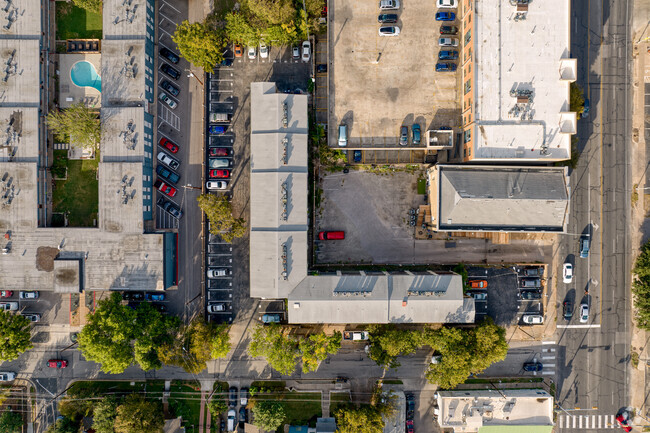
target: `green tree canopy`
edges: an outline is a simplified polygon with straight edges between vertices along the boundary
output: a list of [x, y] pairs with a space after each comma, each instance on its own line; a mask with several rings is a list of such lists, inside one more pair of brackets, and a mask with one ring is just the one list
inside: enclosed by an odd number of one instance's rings
[[164, 419], [161, 404], [156, 401], [145, 400], [143, 396], [136, 394], [131, 394], [125, 398], [124, 402], [118, 407], [114, 427], [116, 433], [163, 433]]
[[286, 415], [285, 407], [282, 402], [274, 400], [263, 400], [261, 401], [256, 401], [252, 409], [254, 415], [253, 424], [259, 428], [266, 431], [272, 432], [282, 425]]
[[186, 19], [177, 27], [172, 39], [177, 45], [181, 56], [195, 65], [201, 67], [208, 72], [214, 70], [215, 66], [223, 60], [223, 51], [226, 45], [225, 39], [214, 25], [206, 21], [193, 23], [191, 25]]
[[8, 411], [4, 411], [0, 416], [0, 433], [21, 433], [23, 424], [23, 418], [21, 414], [14, 412]]
[[97, 112], [89, 108], [82, 103], [78, 103], [66, 109], [62, 110], [53, 110], [49, 112], [46, 121], [47, 126], [54, 134], [58, 140], [64, 140], [69, 136], [72, 142], [79, 145], [85, 149], [93, 152], [97, 150], [101, 137], [101, 130], [100, 123]]
[[79, 422], [66, 417], [61, 418], [63, 419], [57, 419], [54, 423], [50, 425], [46, 431], [46, 433], [79, 433]]
[[634, 275], [632, 283], [632, 292], [634, 301], [635, 319], [638, 327], [645, 330], [650, 330], [650, 242], [646, 242], [641, 248], [640, 253], [635, 262], [633, 270]]
[[206, 216], [210, 223], [210, 232], [215, 235], [219, 235], [226, 242], [232, 242], [233, 239], [241, 237], [245, 235], [247, 230], [244, 218], [235, 218], [232, 213], [232, 207], [226, 196], [211, 194], [202, 194], [197, 198], [198, 204], [202, 211], [206, 213]]
[[259, 325], [254, 329], [251, 342], [248, 348], [249, 353], [254, 357], [263, 356], [271, 367], [283, 374], [288, 375], [292, 373], [295, 369], [299, 355], [298, 350], [298, 342], [291, 336], [286, 334], [283, 328], [276, 324], [272, 323], [267, 325]]
[[114, 433], [115, 420], [117, 415], [117, 403], [114, 398], [109, 397], [105, 397], [96, 403], [93, 409], [93, 424], [92, 426], [96, 433]]
[[179, 325], [179, 318], [164, 315], [146, 303], [142, 303], [134, 310], [122, 304], [120, 294], [114, 291], [109, 298], [100, 301], [96, 310], [90, 317], [78, 337], [79, 346], [85, 358], [101, 364], [102, 371], [117, 374], [121, 373], [135, 361], [144, 369], [160, 368], [161, 364], [157, 354], [158, 346], [170, 342]]
[[252, 26], [251, 26], [246, 18], [242, 13], [236, 12], [230, 12], [225, 16], [226, 24], [225, 30], [227, 36], [230, 41], [250, 46], [256, 46], [259, 44], [260, 38], [259, 32]]
[[295, 18], [297, 11], [292, 0], [246, 0], [245, 5], [245, 9], [249, 11], [255, 18], [268, 25], [278, 25], [289, 22]]
[[102, 15], [103, 5], [102, 0], [73, 0], [73, 3], [77, 6], [91, 12]]
[[584, 110], [584, 103], [585, 101], [583, 89], [575, 82], [570, 83], [570, 111], [577, 113], [577, 118], [580, 119], [582, 114]]
[[359, 407], [347, 406], [337, 410], [335, 414], [337, 427], [337, 433], [382, 433], [384, 428], [384, 421], [382, 415], [382, 411], [377, 407], [363, 404]]
[[313, 334], [300, 341], [299, 346], [299, 350], [302, 356], [303, 368], [304, 373], [317, 370], [320, 363], [326, 359], [328, 355], [337, 353], [341, 346], [341, 332], [335, 332], [332, 336], [328, 336], [323, 332], [319, 332], [321, 333]]
[[28, 319], [21, 315], [13, 314], [7, 311], [2, 311], [0, 314], [0, 362], [15, 360], [25, 351], [32, 348], [33, 346], [30, 340], [30, 323]]
[[217, 418], [228, 409], [228, 405], [224, 398], [217, 396], [213, 396], [210, 400], [207, 405], [209, 410], [212, 417]]

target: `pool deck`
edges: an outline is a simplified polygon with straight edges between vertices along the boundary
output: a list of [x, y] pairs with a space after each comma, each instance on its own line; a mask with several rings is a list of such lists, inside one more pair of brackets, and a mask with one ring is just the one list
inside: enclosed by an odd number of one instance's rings
[[94, 65], [97, 73], [101, 73], [101, 54], [97, 53], [88, 53], [84, 54], [61, 54], [59, 57], [60, 60], [59, 91], [60, 98], [59, 103], [60, 108], [67, 108], [79, 102], [84, 102], [88, 107], [101, 108], [101, 93], [94, 88], [90, 87], [79, 87], [72, 82], [70, 75], [70, 71], [73, 65], [79, 61], [85, 60]]

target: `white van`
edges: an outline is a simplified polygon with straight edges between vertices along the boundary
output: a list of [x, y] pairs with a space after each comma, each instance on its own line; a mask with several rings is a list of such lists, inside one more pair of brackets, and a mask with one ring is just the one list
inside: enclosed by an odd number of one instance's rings
[[228, 412], [227, 417], [227, 431], [231, 432], [235, 430], [236, 413], [234, 409], [230, 409]]
[[341, 147], [345, 147], [347, 144], [347, 126], [345, 125], [341, 125], [339, 126], [338, 139], [338, 145]]

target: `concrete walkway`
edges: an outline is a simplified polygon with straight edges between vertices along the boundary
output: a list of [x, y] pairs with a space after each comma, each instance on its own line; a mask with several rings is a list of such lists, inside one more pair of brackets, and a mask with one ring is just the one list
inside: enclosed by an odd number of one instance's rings
[[296, 391], [297, 392], [321, 392], [321, 403], [322, 417], [330, 417], [330, 405], [331, 401], [330, 396], [331, 391], [350, 391], [350, 386], [349, 382], [345, 383], [331, 383], [331, 381], [313, 380], [314, 381], [306, 380], [287, 380], [286, 385], [287, 389]]

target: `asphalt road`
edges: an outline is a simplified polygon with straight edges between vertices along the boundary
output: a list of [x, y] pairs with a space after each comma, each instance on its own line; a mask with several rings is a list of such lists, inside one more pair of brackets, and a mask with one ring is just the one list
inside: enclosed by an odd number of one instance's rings
[[[558, 346], [557, 401], [566, 416], [610, 416], [629, 404], [630, 311], [629, 307], [630, 267], [630, 188], [632, 181], [629, 176], [631, 136], [631, 39], [628, 25], [631, 21], [632, 3], [626, 0], [606, 0], [602, 3], [572, 1], [571, 55], [579, 61], [578, 81], [592, 103], [589, 118], [578, 121], [579, 146], [582, 152], [577, 169], [571, 173], [571, 212], [568, 231], [558, 251], [560, 261], [574, 262], [574, 281], [570, 284], [558, 283], [559, 318], [563, 297], [573, 298], [576, 305], [587, 301], [591, 307], [588, 324], [580, 324], [576, 309], [570, 322], [558, 319], [557, 340]], [[588, 258], [578, 258], [578, 236], [586, 233], [591, 235], [591, 251]], [[560, 429], [583, 427], [582, 421], [575, 425], [559, 423]], [[598, 429], [600, 424], [595, 419], [590, 428]]]

